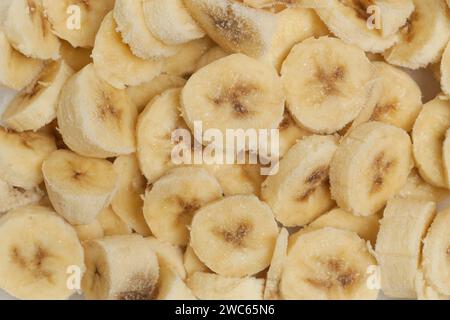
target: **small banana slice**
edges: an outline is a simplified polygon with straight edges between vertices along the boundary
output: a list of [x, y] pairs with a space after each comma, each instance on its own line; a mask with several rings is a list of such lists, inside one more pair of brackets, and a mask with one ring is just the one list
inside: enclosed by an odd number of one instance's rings
[[92, 223], [100, 212], [108, 206], [117, 189], [118, 183], [118, 175], [115, 171], [112, 164], [108, 160], [86, 158], [66, 150], [61, 149], [52, 153], [43, 163], [42, 168], [45, 183], [51, 203], [57, 212], [73, 225], [80, 225]]
[[410, 138], [404, 130], [391, 125], [378, 122], [368, 122], [355, 128], [348, 136], [343, 139], [336, 152], [330, 167], [330, 174], [331, 194], [341, 208], [357, 215], [366, 216], [371, 215], [382, 209], [388, 200], [397, 194], [406, 182], [413, 165], [412, 148]]
[[22, 132], [27, 130], [31, 130], [35, 131], [43, 127], [53, 121], [56, 117], [56, 113], [57, 105], [61, 89], [69, 77], [73, 74], [73, 71], [64, 61], [60, 60], [50, 63], [31, 85], [16, 96], [7, 107], [1, 118], [5, 126], [18, 132]]
[[324, 228], [303, 234], [289, 251], [282, 276], [280, 287], [281, 295], [284, 299], [331, 300], [343, 300], [347, 299], [370, 300], [376, 299], [378, 295], [378, 290], [368, 286], [369, 268], [377, 264], [375, 259], [371, 254], [365, 242], [353, 232], [331, 228]]
[[[104, 17], [109, 11], [113, 9], [114, 4], [114, 0], [63, 0], [41, 0], [45, 10], [45, 14], [51, 26], [52, 30], [58, 37], [67, 41], [74, 47], [93, 47], [96, 34]], [[72, 16], [76, 19], [79, 19], [79, 26], [75, 24], [72, 27], [69, 12], [75, 12], [76, 16]], [[76, 6], [77, 10], [71, 11], [75, 8], [72, 6]]]
[[124, 90], [117, 90], [98, 77], [91, 63], [68, 80], [61, 93], [57, 113], [59, 130], [66, 145], [79, 154], [90, 157], [104, 158], [130, 154], [135, 151], [135, 123], [137, 116], [137, 111]]
[[267, 274], [264, 291], [264, 300], [276, 300], [280, 299], [279, 285], [281, 280], [282, 273], [287, 255], [288, 240], [289, 234], [286, 228], [282, 228], [278, 236], [269, 269]]
[[295, 122], [293, 118], [290, 114], [288, 110], [285, 110], [283, 117], [283, 119], [278, 128], [279, 132], [279, 155], [282, 159], [289, 149], [293, 147], [297, 142], [305, 137], [312, 135], [310, 132], [298, 126]]
[[270, 208], [256, 197], [251, 195], [238, 195], [228, 197], [205, 206], [196, 212], [191, 225], [190, 244], [198, 258], [211, 270], [223, 276], [240, 277], [256, 274], [269, 266], [278, 233], [278, 229]]
[[422, 246], [422, 241], [435, 215], [436, 204], [433, 202], [406, 198], [402, 199], [396, 198], [389, 201], [384, 211], [384, 216], [380, 223], [380, 230], [378, 236], [375, 250], [377, 259], [380, 266], [381, 284], [381, 288], [386, 296], [398, 298], [416, 298], [415, 280], [416, 274], [419, 269]]
[[415, 281], [415, 286], [418, 300], [449, 300], [450, 298], [449, 296], [447, 296], [443, 295], [436, 291], [433, 287], [428, 284], [425, 278], [422, 270], [418, 270]]
[[82, 281], [82, 290], [87, 299], [102, 300], [149, 300], [154, 297], [159, 276], [159, 270], [158, 261], [156, 256], [149, 246], [148, 242], [140, 236], [136, 235], [130, 235], [126, 236], [114, 236], [101, 239], [88, 241], [84, 244], [85, 254], [85, 260], [87, 269]]
[[413, 13], [400, 33], [400, 41], [390, 49], [384, 53], [385, 59], [391, 64], [413, 69], [418, 69], [426, 66], [439, 60], [446, 45], [447, 45], [450, 33], [450, 19], [447, 12], [447, 8], [442, 0], [431, 0], [427, 1], [417, 0], [413, 0], [415, 8]]
[[224, 50], [219, 46], [215, 46], [211, 48], [199, 59], [199, 60], [196, 66], [196, 70], [200, 69], [206, 66], [215, 61], [225, 57], [229, 55], [229, 53]]
[[92, 63], [91, 52], [92, 54], [92, 48], [73, 47], [68, 41], [61, 40], [61, 46], [60, 50], [61, 58], [76, 72], [77, 72], [84, 68], [88, 64]]
[[346, 44], [339, 39], [327, 37], [317, 39], [311, 38], [296, 45], [291, 51], [283, 64], [281, 72], [287, 96], [287, 107], [296, 121], [303, 127], [316, 133], [333, 133], [343, 128], [349, 123], [356, 118], [368, 99], [375, 70], [362, 50]]
[[117, 26], [111, 11], [104, 19], [96, 36], [95, 43], [92, 53], [93, 64], [100, 77], [105, 81], [109, 83], [114, 87], [122, 90], [128, 86], [135, 86], [150, 81], [161, 73], [163, 65], [163, 59], [150, 59], [144, 60], [134, 55], [128, 45], [122, 42], [121, 34], [117, 30]]
[[31, 189], [27, 189], [15, 187], [0, 179], [0, 214], [21, 207], [36, 204], [44, 197], [44, 193], [39, 187], [35, 187]]
[[103, 230], [105, 236], [128, 235], [132, 233], [132, 229], [115, 213], [111, 207], [107, 207], [98, 214], [97, 218]]
[[183, 253], [180, 247], [173, 245], [169, 242], [165, 242], [153, 237], [147, 237], [146, 240], [151, 248], [156, 254], [158, 258], [160, 269], [165, 268], [170, 268], [180, 279], [184, 280], [187, 274], [184, 266], [183, 257]]
[[240, 278], [223, 276], [215, 274], [202, 272], [197, 272], [188, 278], [187, 283], [188, 286], [196, 297], [202, 300], [263, 300], [264, 280], [251, 277]]
[[183, 257], [184, 267], [188, 276], [190, 276], [195, 273], [198, 272], [210, 272], [210, 271], [206, 265], [205, 265], [199, 260], [191, 246], [187, 245], [185, 252]]
[[104, 232], [102, 226], [98, 220], [95, 220], [91, 223], [86, 225], [82, 225], [74, 226], [74, 228], [80, 241], [84, 241], [88, 240], [99, 239], [104, 237]]
[[418, 169], [413, 169], [410, 174], [408, 178], [406, 183], [397, 195], [398, 197], [407, 198], [413, 198], [421, 200], [439, 202], [443, 200], [450, 195], [449, 189], [435, 187], [431, 185], [424, 181], [417, 170]]
[[449, 96], [450, 96], [450, 42], [449, 42], [443, 54], [442, 59], [440, 65], [439, 72], [440, 76], [436, 78], [440, 81], [442, 90]]
[[160, 275], [157, 290], [158, 293], [155, 300], [196, 300], [195, 296], [192, 293], [185, 283], [175, 271], [171, 268], [164, 264], [160, 264]]
[[0, 219], [0, 271], [0, 287], [15, 297], [22, 299], [66, 299], [75, 292], [67, 286], [70, 268], [78, 268], [81, 277], [85, 269], [83, 249], [73, 228], [54, 212], [48, 208], [37, 206], [28, 206], [11, 211]]

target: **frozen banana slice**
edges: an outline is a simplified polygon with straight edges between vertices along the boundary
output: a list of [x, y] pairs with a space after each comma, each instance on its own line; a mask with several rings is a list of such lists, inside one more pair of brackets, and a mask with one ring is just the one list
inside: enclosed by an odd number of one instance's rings
[[39, 187], [35, 187], [31, 189], [26, 189], [18, 187], [15, 187], [0, 179], [0, 215], [11, 210], [19, 208], [25, 206], [36, 204], [44, 197], [44, 193]]
[[265, 284], [264, 293], [264, 300], [276, 300], [280, 299], [280, 291], [279, 287], [283, 271], [287, 256], [288, 239], [289, 235], [287, 229], [282, 228], [278, 236], [271, 262], [267, 275]]

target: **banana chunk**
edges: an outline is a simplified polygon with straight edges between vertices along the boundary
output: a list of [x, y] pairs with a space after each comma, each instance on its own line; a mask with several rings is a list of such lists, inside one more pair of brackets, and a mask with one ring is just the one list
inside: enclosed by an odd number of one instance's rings
[[103, 210], [98, 214], [97, 218], [103, 230], [104, 236], [128, 235], [133, 233], [132, 229], [116, 214], [110, 206]]
[[185, 279], [187, 274], [184, 266], [183, 257], [183, 253], [180, 247], [173, 245], [169, 242], [165, 242], [153, 237], [145, 238], [151, 248], [156, 254], [158, 258], [160, 269], [167, 268], [172, 270], [181, 280]]
[[280, 294], [279, 287], [284, 266], [287, 255], [288, 240], [289, 234], [286, 228], [282, 228], [278, 236], [276, 243], [275, 248], [267, 275], [265, 284], [264, 293], [264, 300], [276, 300], [280, 299]]
[[160, 275], [157, 290], [158, 293], [155, 300], [196, 300], [196, 298], [192, 292], [189, 288], [176, 272], [171, 268], [164, 264], [160, 265]]
[[15, 187], [0, 179], [0, 215], [11, 210], [16, 209], [20, 207], [36, 204], [44, 197], [44, 193], [39, 187], [35, 187], [31, 189], [26, 189], [18, 187]]
[[418, 169], [413, 169], [410, 174], [408, 178], [406, 183], [400, 191], [397, 196], [404, 198], [415, 198], [420, 200], [424, 200], [438, 202], [443, 201], [446, 197], [450, 196], [450, 191], [447, 189], [435, 187], [431, 185], [424, 181], [417, 170]]
[[73, 228], [53, 211], [47, 208], [38, 206], [27, 206], [11, 211], [0, 219], [0, 258], [0, 287], [15, 297], [22, 299], [66, 299], [76, 291], [68, 286], [70, 274], [70, 268], [77, 268], [80, 277], [85, 270], [83, 249]]
[[428, 284], [425, 278], [422, 270], [418, 270], [415, 281], [415, 285], [417, 294], [417, 299], [420, 300], [449, 300], [450, 298], [449, 296], [443, 295], [436, 291], [432, 286]]
[[104, 238], [104, 232], [102, 226], [98, 220], [96, 219], [91, 223], [86, 225], [82, 225], [74, 226], [74, 228], [80, 241], [84, 241], [88, 240], [99, 239]]

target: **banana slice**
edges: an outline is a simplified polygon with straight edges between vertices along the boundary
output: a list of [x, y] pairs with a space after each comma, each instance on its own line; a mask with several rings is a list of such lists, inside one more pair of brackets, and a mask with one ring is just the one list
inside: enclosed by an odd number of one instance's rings
[[92, 54], [92, 48], [84, 48], [80, 47], [74, 48], [68, 41], [61, 40], [61, 46], [60, 51], [61, 57], [76, 73], [82, 69], [88, 64], [92, 63], [91, 52]]
[[[45, 8], [45, 14], [51, 26], [52, 30], [58, 37], [67, 41], [74, 47], [93, 47], [96, 34], [105, 15], [113, 9], [115, 0], [81, 0], [40, 0]], [[80, 20], [80, 25], [69, 26], [71, 17], [68, 12], [72, 6], [76, 6], [80, 13], [75, 18]]]
[[149, 237], [145, 239], [149, 244], [150, 248], [155, 252], [158, 258], [160, 269], [167, 268], [171, 269], [180, 279], [184, 280], [187, 274], [184, 266], [182, 249], [179, 247], [152, 237]]
[[112, 11], [104, 19], [96, 36], [95, 43], [92, 53], [92, 57], [96, 71], [103, 80], [109, 83], [114, 87], [122, 90], [128, 86], [135, 86], [150, 81], [161, 73], [163, 65], [163, 59], [152, 59], [144, 60], [134, 55], [128, 45], [122, 42], [121, 34], [117, 30], [117, 25], [113, 17]]
[[35, 187], [31, 189], [26, 189], [18, 187], [15, 187], [0, 179], [0, 215], [11, 210], [19, 208], [25, 206], [36, 204], [44, 197], [44, 193], [39, 187]]
[[64, 61], [60, 60], [52, 63], [45, 68], [34, 82], [27, 88], [16, 96], [7, 107], [1, 118], [5, 126], [18, 132], [29, 130], [35, 131], [43, 127], [53, 121], [56, 117], [56, 112], [59, 95], [62, 88], [69, 77], [73, 74], [73, 71]]
[[270, 208], [256, 197], [251, 195], [235, 195], [209, 204], [198, 210], [192, 221], [190, 244], [198, 258], [211, 270], [223, 276], [240, 277], [256, 274], [269, 266], [278, 233], [278, 229]]
[[282, 228], [278, 236], [276, 243], [275, 248], [267, 275], [265, 284], [264, 293], [264, 300], [276, 300], [280, 299], [279, 286], [287, 254], [288, 238], [289, 234], [286, 228]]
[[155, 182], [150, 190], [146, 191], [144, 201], [144, 217], [152, 232], [158, 239], [169, 242], [176, 245], [186, 245], [189, 241], [189, 229], [194, 213], [206, 204], [222, 197], [223, 190], [215, 177], [202, 168], [186, 167], [174, 168], [161, 178]]
[[196, 70], [198, 70], [210, 64], [215, 61], [225, 57], [229, 55], [229, 53], [224, 50], [219, 46], [215, 46], [211, 48], [199, 59], [199, 60], [196, 66]]
[[436, 78], [440, 81], [442, 89], [449, 97], [450, 95], [450, 41], [443, 54], [442, 59], [440, 65], [438, 63], [439, 69], [439, 76]]
[[300, 141], [289, 150], [280, 163], [280, 171], [275, 175], [269, 176], [264, 182], [261, 189], [262, 199], [267, 202], [272, 209], [277, 220], [285, 226], [302, 226], [310, 222], [334, 206], [334, 202], [331, 198], [328, 181], [328, 173], [330, 164], [333, 156], [338, 146], [335, 138], [331, 136], [320, 136], [314, 135], [305, 138]]
[[102, 239], [88, 241], [84, 244], [85, 256], [85, 260], [87, 269], [82, 281], [82, 290], [87, 299], [102, 300], [149, 300], [154, 297], [159, 276], [159, 270], [158, 261], [156, 256], [149, 246], [148, 242], [140, 236], [136, 235], [131, 235], [127, 236], [115, 236]]
[[357, 127], [342, 141], [336, 152], [330, 167], [330, 174], [331, 194], [341, 208], [357, 215], [366, 216], [371, 215], [382, 209], [388, 200], [397, 194], [406, 182], [413, 165], [412, 148], [410, 138], [405, 131], [394, 126], [378, 122], [368, 122]]
[[210, 273], [201, 272], [197, 272], [188, 278], [187, 283], [188, 286], [196, 297], [202, 300], [263, 300], [264, 280], [251, 277], [240, 278], [234, 277], [228, 277]]
[[450, 193], [448, 189], [440, 188], [435, 187], [425, 182], [420, 175], [417, 169], [413, 169], [410, 174], [408, 178], [406, 183], [400, 191], [397, 196], [404, 198], [413, 198], [421, 200], [438, 202], [443, 201], [446, 197], [450, 196]]
[[446, 181], [448, 186], [450, 186], [450, 129], [448, 129], [445, 135], [445, 139], [443, 143], [442, 158], [444, 169], [445, 177], [444, 177]]
[[11, 211], [0, 219], [0, 257], [0, 287], [15, 297], [22, 299], [65, 299], [72, 295], [75, 291], [68, 288], [69, 267], [76, 267], [82, 275], [85, 268], [83, 250], [74, 229], [60, 217], [50, 209], [38, 206], [28, 206]]
[[279, 132], [279, 156], [282, 157], [300, 140], [306, 137], [311, 135], [311, 133], [297, 125], [287, 109], [284, 111], [283, 119], [278, 128]]
[[431, 0], [427, 1], [417, 0], [413, 0], [415, 9], [400, 33], [400, 39], [398, 43], [383, 54], [385, 58], [390, 64], [392, 64], [412, 69], [418, 69], [426, 66], [439, 60], [449, 39], [450, 31], [450, 19], [447, 13], [447, 8], [442, 0]]
[[0, 179], [13, 186], [27, 189], [31, 189], [37, 186], [43, 182], [43, 177], [41, 169], [43, 161], [56, 149], [54, 137], [49, 134], [42, 132], [32, 132], [14, 133], [0, 127]]
[[98, 77], [91, 63], [72, 77], [63, 88], [61, 94], [57, 111], [59, 130], [66, 145], [79, 154], [90, 157], [104, 158], [130, 154], [135, 151], [135, 123], [137, 116], [137, 110], [123, 90], [118, 90], [109, 85]]
[[195, 296], [192, 293], [185, 283], [175, 271], [163, 264], [160, 267], [160, 274], [159, 281], [157, 289], [158, 293], [155, 300], [196, 300]]
[[118, 177], [118, 190], [111, 202], [111, 206], [115, 213], [136, 232], [144, 236], [150, 235], [151, 233], [145, 221], [143, 213], [143, 201], [142, 196], [145, 191], [146, 182], [140, 171], [138, 162], [135, 155], [117, 157], [113, 165]]
[[369, 268], [377, 264], [375, 259], [371, 254], [365, 242], [353, 232], [329, 228], [325, 228], [303, 234], [289, 251], [282, 276], [280, 286], [281, 296], [285, 299], [291, 300], [295, 299], [320, 300], [348, 300], [352, 299], [365, 300], [375, 300], [378, 295], [378, 290], [368, 286]]
[[446, 296], [439, 293], [431, 286], [427, 283], [422, 270], [418, 270], [415, 281], [415, 286], [418, 300], [449, 300], [450, 298], [449, 296]]
[[425, 181], [436, 187], [446, 188], [447, 184], [445, 176], [443, 161], [443, 147], [442, 142], [444, 141], [446, 132], [450, 125], [450, 105], [447, 101], [437, 98], [425, 104], [415, 123], [412, 133], [414, 157], [420, 174]]
[[107, 207], [98, 214], [97, 218], [103, 230], [105, 236], [128, 235], [132, 233], [132, 229], [115, 213], [111, 207]]
[[419, 269], [422, 246], [422, 241], [435, 215], [436, 204], [432, 202], [407, 198], [403, 199], [396, 198], [389, 201], [384, 211], [384, 215], [381, 222], [375, 250], [377, 259], [380, 266], [381, 282], [381, 288], [386, 296], [398, 298], [416, 298], [415, 278]]
[[210, 271], [206, 265], [205, 265], [199, 260], [191, 246], [187, 245], [183, 258], [184, 267], [188, 276], [190, 276], [193, 274], [197, 272], [210, 272]]
[[349, 123], [356, 118], [369, 98], [374, 73], [374, 69], [362, 50], [346, 44], [339, 39], [327, 37], [316, 39], [312, 38], [304, 41], [293, 48], [284, 62], [281, 71], [287, 97], [287, 107], [296, 121], [303, 127], [316, 133], [333, 133], [343, 128]]
[[104, 232], [102, 226], [98, 220], [94, 220], [91, 224], [74, 226], [74, 228], [80, 241], [99, 239], [104, 237]]

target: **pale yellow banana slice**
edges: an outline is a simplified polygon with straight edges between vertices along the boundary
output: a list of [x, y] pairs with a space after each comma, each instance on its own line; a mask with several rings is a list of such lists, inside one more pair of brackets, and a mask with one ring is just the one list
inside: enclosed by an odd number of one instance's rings
[[287, 153], [290, 148], [294, 146], [297, 142], [307, 136], [311, 135], [310, 132], [298, 126], [295, 122], [293, 118], [290, 114], [288, 110], [285, 110], [283, 117], [283, 119], [278, 128], [279, 132], [279, 156], [282, 157]]
[[53, 211], [47, 208], [38, 206], [28, 206], [11, 211], [0, 219], [0, 240], [2, 244], [0, 248], [0, 287], [15, 297], [22, 299], [66, 299], [76, 291], [68, 286], [72, 269], [77, 271], [77, 275], [81, 276], [85, 270], [83, 249], [73, 228]]
[[318, 300], [369, 300], [376, 299], [378, 295], [378, 289], [368, 286], [369, 269], [376, 266], [376, 260], [371, 254], [365, 242], [357, 234], [350, 231], [328, 228], [324, 228], [303, 234], [289, 251], [282, 276], [280, 286], [281, 296], [285, 299], [291, 300], [295, 299]]
[[156, 253], [159, 262], [160, 268], [168, 268], [172, 270], [180, 279], [184, 280], [187, 274], [184, 266], [183, 257], [183, 253], [180, 247], [173, 245], [169, 242], [165, 242], [153, 237], [149, 237], [145, 239], [149, 244], [150, 248]]
[[31, 189], [26, 189], [18, 187], [15, 187], [0, 179], [0, 214], [21, 207], [36, 204], [44, 197], [44, 193], [39, 187], [35, 187]]
[[366, 216], [371, 215], [382, 209], [388, 200], [397, 194], [406, 182], [413, 165], [412, 148], [410, 138], [404, 130], [391, 125], [378, 122], [368, 122], [355, 128], [348, 136], [343, 139], [336, 152], [330, 167], [330, 174], [331, 194], [340, 207], [356, 215]]
[[405, 184], [397, 195], [398, 197], [407, 198], [412, 198], [429, 201], [439, 202], [443, 200], [450, 195], [449, 189], [435, 187], [431, 185], [424, 181], [417, 170], [418, 169], [413, 169], [410, 174]]
[[376, 256], [380, 266], [381, 284], [381, 288], [386, 296], [398, 298], [416, 298], [415, 280], [416, 274], [419, 270], [422, 245], [422, 241], [435, 215], [436, 204], [433, 202], [406, 198], [402, 199], [397, 198], [389, 201], [384, 211], [384, 216], [380, 223], [380, 230], [377, 238], [376, 249]]
[[82, 225], [74, 226], [74, 228], [80, 241], [84, 241], [88, 240], [99, 239], [104, 237], [104, 232], [102, 226], [98, 220], [93, 220], [95, 221], [91, 223], [86, 225]]
[[269, 269], [267, 273], [264, 291], [264, 300], [276, 300], [280, 299], [280, 294], [279, 287], [287, 255], [288, 240], [289, 234], [286, 228], [282, 228], [278, 236]]
[[442, 90], [449, 96], [450, 96], [450, 41], [443, 54], [441, 62], [439, 66], [439, 74], [440, 76], [436, 78], [440, 81]]
[[446, 132], [445, 137], [443, 144], [442, 157], [443, 165], [444, 169], [445, 177], [444, 177], [447, 183], [447, 186], [450, 186], [450, 130], [449, 128]]
[[103, 230], [105, 236], [128, 235], [132, 233], [132, 229], [115, 213], [111, 207], [107, 207], [98, 214], [97, 218]]
[[160, 275], [157, 290], [158, 293], [155, 300], [196, 300], [196, 298], [191, 291], [177, 273], [171, 268], [164, 264], [160, 265]]
[[68, 80], [61, 93], [57, 114], [59, 129], [66, 145], [79, 154], [90, 157], [104, 158], [130, 154], [135, 151], [135, 124], [137, 116], [137, 111], [124, 90], [117, 90], [98, 77], [91, 63]]
[[449, 300], [450, 298], [449, 296], [447, 296], [443, 295], [436, 291], [433, 287], [428, 284], [425, 278], [422, 270], [421, 270], [417, 272], [417, 273], [415, 281], [415, 286], [418, 300]]
[[50, 200], [55, 210], [73, 225], [80, 225], [92, 223], [100, 212], [108, 206], [118, 187], [118, 175], [109, 161], [100, 159], [85, 158], [67, 150], [59, 150], [52, 153], [43, 163], [42, 168], [45, 183]]
[[118, 300], [148, 300], [154, 297], [157, 285], [159, 274], [159, 270], [158, 261], [156, 256], [149, 246], [148, 242], [140, 236], [136, 235], [130, 235], [128, 236], [119, 236], [107, 237], [103, 239], [91, 240], [84, 244], [86, 265], [87, 269], [82, 281], [82, 290], [87, 299]]
[[197, 272], [210, 272], [210, 271], [206, 265], [205, 265], [199, 260], [191, 246], [187, 245], [183, 258], [184, 267], [188, 276], [190, 276], [193, 274]]
[[74, 47], [68, 42], [61, 39], [61, 46], [60, 50], [61, 58], [76, 72], [80, 71], [84, 67], [92, 62], [91, 54], [93, 50], [90, 48]]
[[197, 70], [202, 68], [206, 66], [215, 61], [225, 57], [229, 55], [229, 53], [224, 50], [219, 46], [215, 46], [211, 48], [199, 59], [199, 60], [196, 66]]
[[209, 268], [220, 275], [234, 277], [241, 277], [258, 273], [268, 267], [273, 253], [278, 232], [277, 224], [269, 207], [254, 196], [248, 195], [236, 195], [209, 204], [198, 210], [193, 219], [190, 232], [191, 239], [190, 244], [198, 258]]

